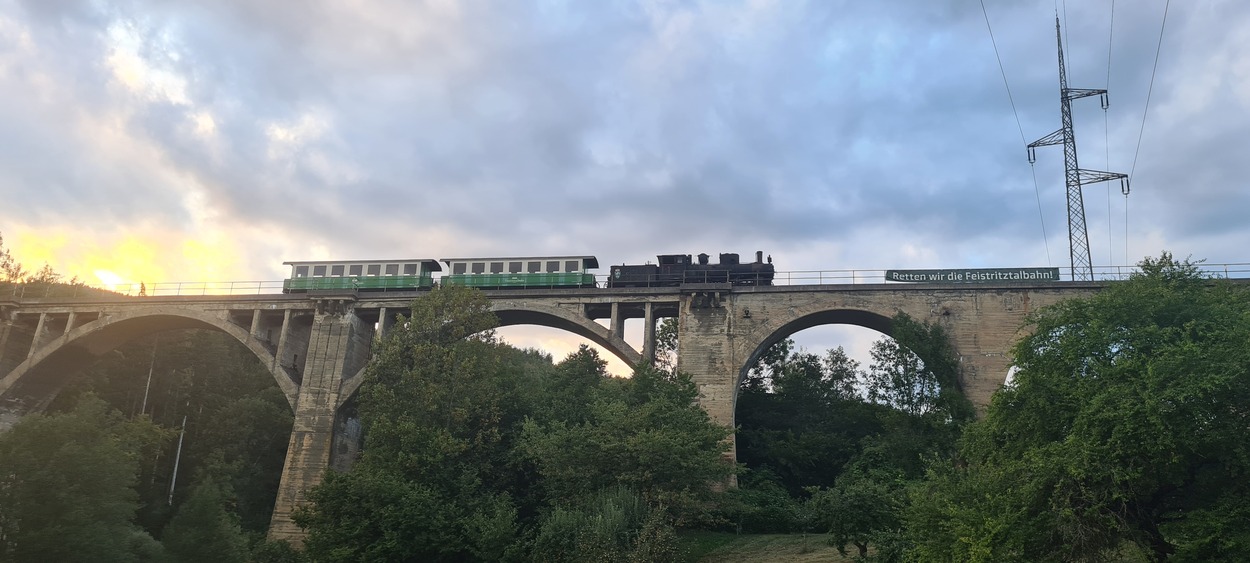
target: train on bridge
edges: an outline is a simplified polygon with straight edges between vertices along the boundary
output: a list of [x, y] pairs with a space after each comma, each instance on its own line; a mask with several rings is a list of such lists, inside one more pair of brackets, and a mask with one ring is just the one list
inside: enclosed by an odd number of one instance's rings
[[[456, 285], [485, 289], [632, 287], [671, 287], [698, 284], [772, 285], [775, 272], [770, 256], [766, 263], [762, 252], [756, 252], [754, 262], [742, 263], [736, 253], [722, 253], [714, 265], [707, 254], [692, 255], [686, 254], [658, 255], [656, 263], [612, 265], [606, 281], [598, 283], [592, 270], [600, 268], [595, 256], [568, 256], [419, 259], [283, 262], [291, 268], [290, 276], [283, 283], [283, 293], [301, 293], [326, 290], [371, 291], [415, 291], [431, 289], [435, 284]], [[445, 274], [440, 262], [448, 266]]]

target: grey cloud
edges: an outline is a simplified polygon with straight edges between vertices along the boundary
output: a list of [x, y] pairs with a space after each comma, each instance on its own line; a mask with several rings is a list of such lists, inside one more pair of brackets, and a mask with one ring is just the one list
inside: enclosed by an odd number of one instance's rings
[[[673, 251], [750, 251], [764, 243], [781, 251], [816, 244], [871, 247], [879, 228], [958, 261], [994, 244], [1007, 248], [1041, 248], [1038, 202], [1051, 239], [1066, 234], [1059, 147], [1039, 149], [1037, 192], [979, 7], [966, 2], [778, 3], [763, 18], [747, 19], [745, 6], [721, 4], [570, 3], [558, 8], [520, 3], [460, 3], [452, 15], [432, 4], [397, 2], [374, 11], [347, 12], [333, 2], [135, 2], [111, 2], [103, 12], [75, 2], [24, 3], [46, 55], [36, 63], [68, 90], [66, 104], [90, 112], [117, 111], [125, 132], [161, 150], [157, 164], [203, 184], [222, 221], [265, 227], [357, 256], [402, 242], [406, 225], [445, 231], [452, 246], [413, 252], [463, 255], [454, 244], [486, 253], [596, 251], [605, 260]], [[0, 176], [0, 194], [47, 217], [103, 208], [116, 223], [156, 214], [184, 216], [176, 193], [137, 172], [136, 164], [82, 159], [81, 173], [54, 164], [94, 150], [85, 138], [66, 146], [55, 141], [75, 124], [46, 112], [0, 113], [11, 134], [0, 139], [9, 172]], [[1198, 133], [1148, 124], [1140, 181], [1143, 213], [1166, 213], [1170, 239], [1236, 233], [1242, 228], [1230, 210], [1247, 202], [1234, 188], [1241, 176], [1234, 138], [1245, 130], [1245, 117], [1209, 116]], [[1059, 127], [1051, 3], [988, 5], [1025, 138], [1031, 141]], [[1129, 166], [1161, 14], [1144, 7], [1117, 13], [1109, 120], [1113, 170]], [[186, 79], [187, 105], [123, 100], [102, 64], [110, 24], [130, 24], [145, 41], [142, 56]], [[1071, 7], [1068, 14], [1073, 87], [1103, 87], [1106, 79], [1106, 7]], [[1183, 80], [1211, 18], [1178, 7], [1169, 23], [1179, 45], [1162, 64], [1154, 104], [1178, 103], [1169, 84]], [[308, 116], [326, 123], [273, 158], [273, 127], [295, 128]], [[1078, 108], [1083, 154], [1101, 149], [1101, 109]], [[1151, 183], [1193, 184], [1187, 209], [1149, 192]], [[216, 145], [190, 132], [195, 111], [213, 116]], [[38, 181], [60, 186], [36, 198], [18, 187]], [[1245, 21], [1249, 10], [1227, 3], [1228, 20]], [[37, 106], [39, 102], [10, 93], [10, 106]], [[1100, 169], [1105, 160], [1095, 151], [1085, 162]], [[53, 209], [55, 196], [80, 201]], [[0, 80], [21, 82], [12, 70]]]

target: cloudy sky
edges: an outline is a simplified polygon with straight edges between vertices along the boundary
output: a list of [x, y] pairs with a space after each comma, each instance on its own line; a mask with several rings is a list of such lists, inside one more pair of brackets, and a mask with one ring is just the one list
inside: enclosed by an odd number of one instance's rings
[[[284, 260], [592, 254], [605, 264], [638, 263], [666, 253], [768, 252], [780, 271], [950, 267], [1069, 266], [1062, 147], [1043, 147], [1032, 170], [1023, 145], [1059, 128], [1054, 19], [1063, 18], [1070, 87], [1110, 89], [1111, 107], [1104, 113], [1095, 97], [1073, 102], [1082, 167], [1133, 173], [1127, 202], [1116, 183], [1087, 186], [1085, 202], [1094, 265], [1122, 265], [1165, 250], [1215, 263], [1250, 262], [1250, 190], [1246, 140], [1250, 131], [1250, 3], [1239, 0], [1193, 0], [1169, 6], [1148, 112], [1147, 101], [1166, 0], [1055, 2], [979, 0], [506, 1], [316, 0], [0, 0], [0, 234], [15, 256], [30, 267], [44, 263], [89, 282], [281, 280]], [[987, 28], [987, 14], [1014, 101], [1013, 109]]]

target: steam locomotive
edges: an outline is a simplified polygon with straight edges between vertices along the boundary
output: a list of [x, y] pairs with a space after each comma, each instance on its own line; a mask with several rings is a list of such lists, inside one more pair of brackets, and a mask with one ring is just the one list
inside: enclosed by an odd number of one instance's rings
[[657, 255], [658, 264], [632, 265], [612, 265], [607, 287], [638, 287], [677, 286], [689, 284], [705, 284], [728, 283], [735, 285], [772, 285], [775, 271], [770, 256], [765, 264], [762, 251], [756, 251], [755, 262], [742, 264], [737, 253], [720, 253], [718, 264], [709, 264], [709, 255], [700, 253], [696, 264], [689, 254]]

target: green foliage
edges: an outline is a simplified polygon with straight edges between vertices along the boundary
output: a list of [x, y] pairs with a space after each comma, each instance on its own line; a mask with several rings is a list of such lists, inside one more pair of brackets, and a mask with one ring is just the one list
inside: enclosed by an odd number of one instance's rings
[[593, 405], [599, 394], [600, 384], [610, 377], [606, 370], [607, 362], [602, 359], [595, 350], [582, 344], [577, 351], [569, 355], [546, 376], [540, 379], [543, 397], [533, 399], [534, 408], [533, 419], [545, 423], [560, 421], [573, 424], [585, 423], [591, 418]]
[[539, 528], [532, 553], [532, 559], [536, 561], [577, 563], [585, 561], [618, 562], [668, 562], [676, 560], [679, 554], [675, 529], [669, 524], [663, 510], [652, 509], [635, 491], [619, 486], [597, 492], [584, 507], [571, 509], [557, 508], [544, 520]]
[[801, 497], [806, 486], [832, 486], [839, 469], [853, 458], [859, 450], [860, 441], [883, 430], [879, 412], [886, 409], [860, 401], [854, 390], [854, 383], [858, 377], [858, 363], [848, 357], [841, 348], [830, 350], [823, 358], [813, 354], [792, 352], [793, 342], [785, 340], [764, 354], [759, 367], [750, 372], [739, 393], [736, 419], [739, 427], [736, 437], [738, 460], [749, 468], [767, 471], [777, 476], [792, 496]]
[[524, 475], [508, 453], [527, 404], [519, 400], [534, 355], [498, 345], [492, 333], [496, 320], [481, 292], [458, 286], [444, 286], [412, 302], [410, 318], [402, 319], [376, 347], [374, 361], [367, 367], [358, 405], [365, 437], [363, 455], [349, 474], [331, 474], [310, 495], [314, 505], [296, 518], [309, 532], [306, 551], [317, 561], [359, 561], [499, 559], [516, 540], [516, 511], [510, 492], [518, 488]]
[[1072, 300], [1039, 311], [1030, 318], [1036, 330], [1015, 348], [1018, 371], [1012, 384], [997, 393], [985, 419], [971, 426], [960, 448], [965, 463], [951, 468], [936, 467], [929, 483], [914, 496], [910, 517], [918, 558], [935, 561], [1095, 561], [1137, 550], [1156, 560], [1241, 561], [1250, 559], [1245, 520], [1250, 499], [1250, 447], [1245, 420], [1250, 406], [1250, 292], [1243, 286], [1203, 278], [1192, 263], [1176, 261], [1167, 253], [1141, 263], [1142, 273], [1086, 299]]
[[679, 321], [677, 317], [665, 317], [659, 322], [655, 335], [655, 364], [658, 368], [671, 371], [676, 368], [676, 361], [678, 350]]
[[251, 563], [304, 563], [308, 560], [303, 551], [298, 550], [291, 546], [288, 542], [276, 540], [263, 540], [258, 542], [251, 548]]
[[728, 429], [713, 422], [695, 402], [698, 390], [688, 376], [659, 370], [645, 365], [636, 369], [632, 378], [601, 389], [585, 422], [561, 421], [543, 424], [533, 420], [525, 421], [522, 437], [522, 454], [538, 467], [545, 489], [550, 495], [568, 502], [584, 502], [601, 490], [620, 483], [637, 490], [650, 501], [664, 504], [682, 521], [698, 517], [703, 512], [702, 503], [711, 493], [710, 485], [728, 478], [733, 468], [721, 458]]
[[[861, 559], [869, 556], [869, 545], [874, 547], [871, 560], [900, 561], [909, 541], [903, 534], [903, 520], [909, 501], [907, 490], [923, 477], [927, 461], [950, 458], [964, 422], [974, 413], [958, 387], [958, 363], [942, 328], [917, 322], [902, 314], [892, 320], [892, 339], [879, 340], [872, 348], [873, 364], [865, 371], [839, 347], [822, 356], [794, 350], [793, 342], [785, 339], [765, 352], [741, 386], [738, 405], [738, 459], [750, 468], [748, 475], [776, 475], [776, 481], [754, 478], [742, 479], [742, 489], [731, 494], [725, 515], [743, 531], [761, 532], [799, 529], [829, 532], [831, 542], [843, 551], [853, 543]], [[778, 495], [778, 489], [787, 494], [791, 517], [781, 516], [786, 503]]]
[[133, 524], [139, 500], [133, 488], [141, 459], [148, 459], [169, 435], [146, 420], [127, 421], [97, 398], [85, 396], [70, 413], [28, 416], [0, 437], [0, 560], [27, 561], [135, 561], [160, 554], [152, 539]]
[[949, 339], [940, 325], [917, 322], [905, 313], [900, 313], [891, 320], [891, 338], [875, 342], [870, 352], [874, 362], [866, 375], [866, 388], [868, 400], [887, 405], [913, 416], [927, 415], [942, 419], [962, 422], [973, 419], [974, 412], [970, 402], [963, 396], [958, 383], [959, 363]]
[[[668, 560], [675, 548], [671, 517], [694, 518], [705, 511], [713, 483], [722, 482], [734, 469], [721, 458], [728, 430], [712, 422], [696, 403], [697, 389], [687, 377], [648, 367], [639, 368], [632, 378], [617, 380], [606, 374], [604, 360], [585, 346], [553, 367], [545, 355], [500, 345], [493, 337], [494, 318], [481, 292], [461, 287], [441, 287], [412, 302], [412, 317], [402, 320], [376, 348], [357, 402], [365, 437], [363, 454], [348, 474], [331, 474], [309, 494], [312, 504], [295, 517], [308, 531], [307, 554], [316, 561], [445, 561], [558, 560], [577, 549], [594, 549], [605, 560]], [[636, 493], [610, 493], [621, 485]], [[547, 550], [540, 556], [527, 552], [537, 547]]]
[[468, 547], [462, 529], [455, 525], [464, 512], [448, 504], [450, 499], [432, 486], [406, 479], [393, 472], [355, 469], [347, 473], [327, 473], [325, 481], [309, 494], [314, 506], [296, 514], [296, 522], [309, 530], [304, 549], [312, 560], [330, 562], [430, 561], [453, 560], [467, 556]]
[[719, 503], [723, 518], [731, 524], [735, 533], [787, 533], [807, 529], [807, 525], [802, 510], [801, 502], [790, 494], [777, 476], [767, 469], [756, 470], [746, 469], [739, 476], [739, 487], [727, 491]]
[[211, 481], [204, 481], [195, 487], [187, 501], [182, 504], [163, 532], [162, 541], [168, 554], [181, 563], [241, 563], [248, 560], [247, 542], [239, 526], [237, 517], [225, 507], [226, 497], [218, 486]]
[[[128, 343], [107, 354], [72, 381], [51, 405], [52, 410], [63, 409], [83, 393], [95, 394], [129, 416], [147, 415], [159, 425], [179, 431], [186, 416], [186, 429], [177, 477], [174, 509], [200, 481], [211, 479], [221, 486], [246, 533], [261, 534], [268, 528], [293, 420], [290, 406], [268, 371], [251, 353], [227, 335], [215, 331], [189, 330], [162, 333]], [[175, 510], [166, 505], [178, 443], [174, 439], [145, 460], [136, 488], [141, 497], [140, 524], [154, 533], [162, 529]]]
[[[879, 468], [849, 470], [840, 475], [835, 486], [829, 489], [811, 489], [812, 495], [806, 502], [807, 515], [817, 530], [830, 533], [830, 541], [845, 556], [847, 543], [855, 545], [861, 558], [867, 557], [869, 544], [879, 545], [886, 544], [901, 531], [903, 510], [907, 504], [907, 482], [901, 476]], [[886, 556], [878, 560], [888, 560]]]

